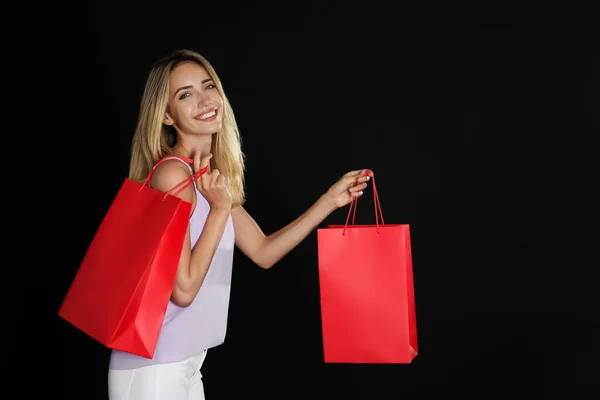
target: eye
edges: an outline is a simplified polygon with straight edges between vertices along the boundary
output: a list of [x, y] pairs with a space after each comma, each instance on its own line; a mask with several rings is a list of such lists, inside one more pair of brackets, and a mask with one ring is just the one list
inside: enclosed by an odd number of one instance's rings
[[209, 84], [204, 88], [208, 90], [209, 89], [216, 89], [216, 86], [213, 84]]
[[190, 94], [191, 93], [186, 93], [188, 92], [184, 93], [178, 98], [181, 100], [189, 96]]

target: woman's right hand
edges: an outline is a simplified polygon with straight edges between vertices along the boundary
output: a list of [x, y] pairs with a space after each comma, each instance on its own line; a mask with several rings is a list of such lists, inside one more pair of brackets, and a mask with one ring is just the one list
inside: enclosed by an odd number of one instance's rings
[[[201, 194], [205, 197], [212, 208], [210, 209], [231, 211], [232, 201], [231, 195], [228, 189], [227, 184], [226, 177], [220, 173], [217, 168], [211, 171], [210, 166], [208, 171], [196, 180], [196, 185]], [[205, 167], [209, 166], [209, 162], [213, 155], [211, 154], [202, 155], [200, 151], [197, 151], [194, 156], [194, 172], [196, 173]]]

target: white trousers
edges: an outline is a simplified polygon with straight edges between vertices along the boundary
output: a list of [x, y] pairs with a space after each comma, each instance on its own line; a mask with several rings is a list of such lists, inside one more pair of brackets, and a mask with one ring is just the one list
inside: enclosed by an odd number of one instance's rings
[[108, 376], [108, 391], [110, 400], [205, 400], [204, 391], [200, 369], [206, 356], [206, 349], [202, 354], [192, 357], [180, 362], [148, 366], [136, 369], [122, 370], [109, 369]]

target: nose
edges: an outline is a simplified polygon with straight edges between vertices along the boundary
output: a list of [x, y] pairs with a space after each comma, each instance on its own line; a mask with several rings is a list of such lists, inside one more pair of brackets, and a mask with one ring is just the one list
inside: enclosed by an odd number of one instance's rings
[[209, 95], [205, 93], [200, 93], [198, 97], [198, 107], [204, 107], [211, 103], [211, 99]]

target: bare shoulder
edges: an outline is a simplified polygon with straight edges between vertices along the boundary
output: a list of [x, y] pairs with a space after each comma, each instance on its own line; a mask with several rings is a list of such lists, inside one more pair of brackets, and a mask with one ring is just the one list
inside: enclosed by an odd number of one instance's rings
[[[156, 168], [156, 169], [150, 183], [153, 188], [163, 192], [167, 192], [174, 188], [187, 178], [191, 177], [189, 168], [180, 161], [176, 160], [166, 160]], [[177, 196], [191, 202], [193, 198], [193, 185], [190, 185], [179, 193]]]

